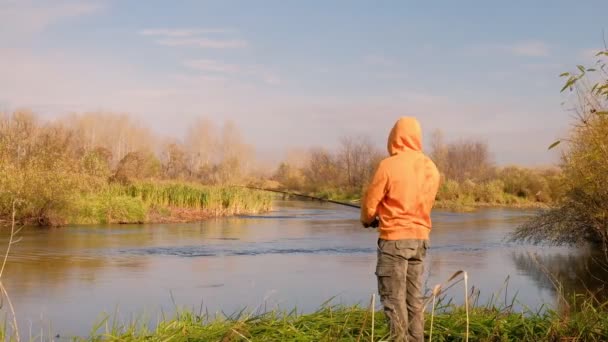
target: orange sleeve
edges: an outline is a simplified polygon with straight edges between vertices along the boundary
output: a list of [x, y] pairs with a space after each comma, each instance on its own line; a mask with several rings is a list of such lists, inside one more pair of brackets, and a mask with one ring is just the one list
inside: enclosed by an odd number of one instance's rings
[[367, 191], [362, 202], [361, 211], [361, 223], [371, 223], [374, 219], [377, 213], [377, 208], [379, 204], [384, 197], [387, 191], [388, 181], [387, 173], [382, 163], [381, 163], [376, 171], [372, 180], [368, 187]]

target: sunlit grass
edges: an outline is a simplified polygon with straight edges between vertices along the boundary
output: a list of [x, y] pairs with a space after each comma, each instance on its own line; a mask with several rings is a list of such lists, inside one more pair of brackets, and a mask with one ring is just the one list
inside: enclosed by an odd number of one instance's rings
[[204, 186], [192, 183], [168, 182], [137, 182], [128, 185], [116, 184], [111, 184], [97, 193], [80, 195], [75, 197], [65, 211], [59, 214], [66, 216], [65, 221], [71, 224], [139, 223], [150, 221], [149, 213], [153, 211], [161, 216], [169, 216], [172, 209], [183, 209], [193, 211], [210, 217], [218, 216], [259, 213], [269, 210], [271, 206], [272, 196], [267, 193], [238, 187]]
[[128, 196], [141, 199], [143, 203], [149, 206], [160, 206], [209, 210], [231, 214], [251, 213], [264, 211], [270, 208], [272, 198], [270, 194], [259, 191], [233, 186], [205, 186], [192, 183], [168, 182], [138, 182], [128, 185], [111, 185], [111, 193]]
[[[120, 324], [106, 319], [96, 326], [89, 337], [77, 340], [108, 341], [369, 341], [373, 333], [376, 341], [388, 340], [388, 328], [383, 311], [376, 312], [372, 329], [370, 309], [359, 306], [333, 306], [327, 305], [315, 312], [303, 314], [296, 311], [273, 311], [261, 314], [251, 314], [244, 311], [230, 317], [218, 317], [190, 311], [182, 311], [171, 318], [160, 322], [153, 328], [135, 322]], [[589, 301], [576, 312], [572, 312], [567, 315], [551, 310], [540, 312], [527, 311], [516, 312], [509, 306], [498, 307], [490, 305], [476, 306], [469, 310], [469, 335], [471, 341], [605, 341], [608, 337], [608, 313], [605, 305], [597, 306]], [[433, 321], [433, 341], [456, 341], [465, 340], [467, 332], [467, 315], [464, 307], [439, 301]], [[425, 332], [427, 341], [431, 325], [430, 314], [427, 314]]]

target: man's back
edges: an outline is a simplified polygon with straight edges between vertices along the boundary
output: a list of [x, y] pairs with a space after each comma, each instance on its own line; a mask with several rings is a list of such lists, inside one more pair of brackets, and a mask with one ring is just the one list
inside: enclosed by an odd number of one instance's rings
[[369, 187], [362, 206], [362, 222], [369, 222], [377, 215], [380, 220], [380, 238], [387, 240], [414, 239], [428, 239], [431, 226], [430, 214], [439, 185], [439, 173], [433, 162], [422, 153], [421, 131], [417, 120], [413, 118], [402, 118], [395, 125], [388, 139], [388, 149], [391, 156], [383, 160], [380, 164]]

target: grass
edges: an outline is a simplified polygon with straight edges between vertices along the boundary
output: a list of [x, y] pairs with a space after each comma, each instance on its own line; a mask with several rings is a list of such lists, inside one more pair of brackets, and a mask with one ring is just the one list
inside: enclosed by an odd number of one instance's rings
[[78, 197], [74, 199], [71, 206], [66, 210], [67, 214], [67, 224], [96, 224], [119, 223], [131, 223], [144, 222], [146, 219], [147, 208], [141, 200], [129, 196], [121, 195], [115, 195], [107, 192], [103, 192], [98, 194], [89, 194]]
[[444, 200], [440, 199], [435, 202], [434, 209], [443, 209], [458, 212], [471, 212], [481, 208], [502, 208], [527, 209], [548, 208], [548, 205], [544, 203], [526, 200], [521, 200], [517, 199], [506, 202], [488, 202], [476, 201], [468, 196], [456, 199]]
[[[122, 324], [115, 320], [109, 325], [109, 316], [93, 328], [89, 337], [75, 339], [81, 341], [244, 341], [383, 341], [389, 340], [389, 330], [383, 311], [376, 311], [373, 295], [370, 307], [333, 305], [325, 304], [315, 312], [302, 314], [295, 309], [289, 312], [277, 311], [255, 314], [243, 310], [231, 316], [210, 316], [201, 310], [198, 314], [191, 311], [179, 311], [173, 318], [160, 320], [152, 329], [138, 321]], [[558, 305], [558, 310], [544, 308], [537, 311], [526, 309], [515, 311], [516, 297], [509, 303], [499, 304], [502, 290], [497, 293], [484, 305], [479, 305], [479, 291], [468, 290], [467, 273], [459, 270], [444, 284], [436, 285], [425, 303], [433, 305], [425, 314], [425, 340], [441, 341], [608, 341], [608, 302], [600, 302], [591, 295], [574, 295], [567, 305]], [[456, 305], [452, 300], [446, 301], [443, 286], [447, 290], [460, 282], [464, 279], [465, 305]], [[505, 297], [509, 278], [506, 278], [504, 292]]]
[[[313, 313], [302, 314], [294, 310], [290, 312], [273, 311], [261, 314], [250, 314], [243, 311], [230, 317], [219, 316], [211, 317], [201, 312], [181, 311], [171, 319], [159, 321], [154, 329], [137, 322], [122, 324], [107, 318], [94, 327], [90, 337], [75, 339], [79, 341], [279, 341], [370, 341], [371, 335], [375, 336], [374, 341], [382, 341], [388, 339], [388, 328], [384, 315], [381, 311], [375, 313], [372, 331], [371, 310], [358, 306], [325, 306]], [[514, 312], [511, 306], [474, 306], [469, 313], [469, 335], [471, 341], [604, 341], [608, 339], [608, 303], [597, 305], [588, 300], [577, 312], [562, 313], [551, 310], [540, 312]], [[433, 341], [465, 341], [467, 328], [465, 307], [439, 302], [433, 320]], [[431, 316], [427, 314], [425, 332], [427, 341], [430, 327]]]
[[451, 180], [447, 180], [441, 184], [437, 196], [435, 208], [446, 209], [463, 212], [472, 211], [478, 208], [489, 207], [533, 208], [542, 208], [548, 206], [547, 198], [541, 196], [542, 192], [532, 193], [528, 191], [519, 190], [515, 191], [506, 186], [503, 180], [495, 180], [477, 183], [470, 181], [466, 181], [461, 183]]
[[272, 195], [263, 192], [234, 187], [210, 186], [204, 186], [192, 183], [174, 182], [137, 182], [128, 185], [116, 184], [110, 184], [99, 192], [80, 195], [75, 196], [67, 207], [57, 214], [61, 221], [68, 224], [142, 223], [147, 222], [153, 222], [194, 221], [210, 217], [257, 213], [270, 210]]
[[360, 201], [361, 197], [361, 191], [345, 190], [337, 188], [338, 189], [326, 189], [315, 192], [312, 196], [325, 199], [329, 199], [337, 201], [349, 202], [353, 202]]
[[124, 186], [112, 186], [112, 192], [118, 195], [125, 195], [140, 199], [146, 206], [175, 207], [179, 208], [202, 209], [220, 214], [232, 214], [253, 213], [270, 210], [272, 196], [267, 193], [234, 186], [204, 186], [192, 183], [164, 182], [139, 182]]

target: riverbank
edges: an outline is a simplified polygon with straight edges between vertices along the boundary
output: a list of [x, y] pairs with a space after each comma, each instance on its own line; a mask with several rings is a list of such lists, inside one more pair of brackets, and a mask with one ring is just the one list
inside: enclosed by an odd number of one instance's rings
[[[534, 200], [526, 197], [520, 197], [505, 193], [500, 193], [491, 196], [472, 193], [463, 193], [455, 195], [446, 196], [444, 192], [440, 191], [433, 207], [437, 209], [443, 209], [458, 212], [469, 212], [485, 208], [499, 208], [522, 209], [548, 209], [551, 203]], [[345, 192], [334, 190], [314, 193], [308, 195], [324, 199], [329, 199], [359, 205], [361, 201], [361, 194]]]
[[[79, 339], [83, 341], [95, 340], [120, 341], [371, 341], [385, 341], [388, 337], [388, 328], [384, 315], [381, 311], [375, 312], [373, 325], [371, 311], [357, 306], [328, 306], [308, 314], [299, 314], [295, 312], [273, 312], [257, 315], [243, 313], [231, 318], [210, 318], [201, 313], [181, 312], [171, 320], [161, 321], [155, 328], [150, 330], [135, 323], [121, 325], [115, 323], [110, 325], [107, 320], [102, 321], [89, 338]], [[526, 341], [605, 341], [608, 337], [608, 312], [604, 309], [608, 304], [592, 306], [590, 302], [580, 307], [576, 312], [560, 312], [549, 310], [542, 312], [514, 312], [508, 307], [503, 308], [479, 306], [469, 310], [468, 334], [471, 341], [503, 341], [507, 340]], [[432, 341], [455, 341], [464, 340], [467, 335], [467, 316], [464, 307], [448, 305], [438, 308], [434, 317], [427, 313], [425, 331], [425, 341], [432, 334]]]
[[[445, 209], [460, 212], [468, 212], [483, 208], [499, 208], [530, 209], [547, 208], [562, 198], [562, 174], [556, 169], [533, 169], [510, 166], [511, 167], [493, 168], [484, 173], [482, 177], [474, 177], [470, 174], [462, 175], [458, 179], [453, 179], [443, 174], [436, 198], [435, 208]], [[295, 182], [290, 177], [282, 182], [277, 182], [277, 187], [321, 198], [353, 203], [359, 203], [368, 185], [364, 184], [354, 185], [343, 182], [328, 182], [316, 184], [312, 180], [308, 182]]]
[[106, 184], [94, 191], [75, 194], [60, 207], [46, 213], [43, 220], [38, 217], [23, 217], [22, 223], [31, 225], [50, 226], [101, 224], [117, 223], [121, 224], [144, 223], [178, 223], [199, 221], [211, 218], [244, 214], [254, 214], [270, 210], [272, 198], [270, 194], [258, 191], [230, 186], [204, 186], [192, 183], [169, 181], [141, 181], [128, 184], [112, 183]]
[[508, 203], [502, 202], [496, 202], [492, 203], [488, 202], [477, 202], [473, 200], [468, 200], [437, 200], [434, 205], [434, 209], [442, 209], [457, 212], [472, 212], [476, 210], [487, 208], [525, 209], [544, 209], [549, 208], [550, 204], [525, 200], [517, 201], [513, 201]]

